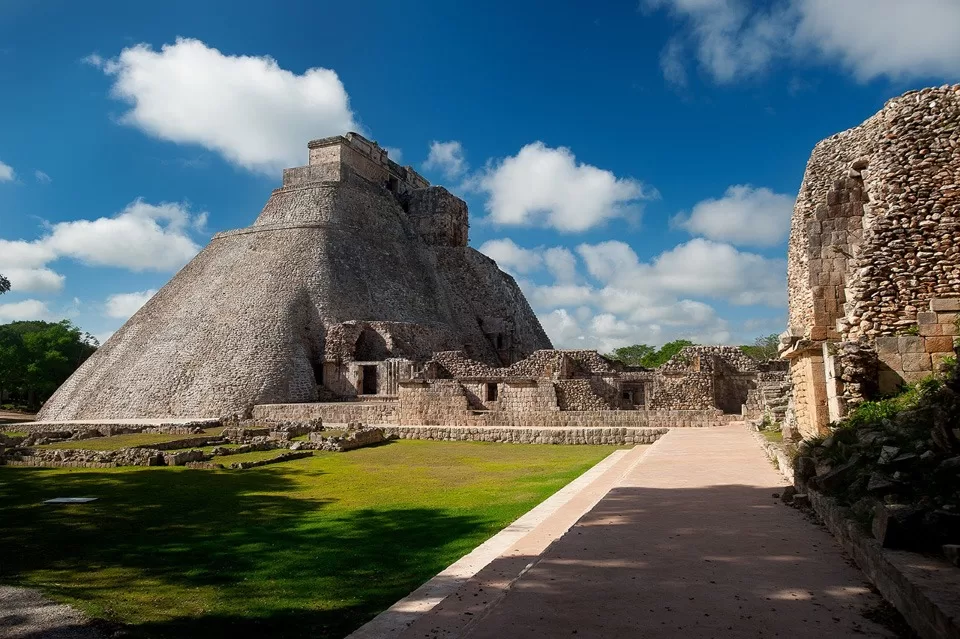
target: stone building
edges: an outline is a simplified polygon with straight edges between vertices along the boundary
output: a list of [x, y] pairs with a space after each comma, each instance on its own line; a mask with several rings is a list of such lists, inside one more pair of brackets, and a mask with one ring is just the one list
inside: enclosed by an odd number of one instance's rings
[[786, 362], [757, 362], [735, 347], [697, 346], [686, 348], [656, 370], [625, 366], [590, 350], [540, 350], [509, 366], [495, 367], [470, 358], [461, 351], [439, 352], [406, 379], [397, 382], [395, 393], [364, 396], [363, 401], [256, 406], [254, 414], [277, 419], [322, 418], [326, 423], [359, 422], [392, 425], [437, 425], [448, 426], [553, 428], [595, 426], [611, 427], [682, 426], [701, 426], [724, 422], [724, 415], [758, 417], [765, 409], [764, 399], [756, 394], [763, 388], [762, 380], [778, 380], [781, 387], [787, 375]]
[[855, 404], [878, 393], [886, 393], [931, 374], [943, 359], [953, 355], [960, 299], [960, 84], [911, 92], [887, 102], [882, 110], [863, 124], [822, 141], [814, 149], [805, 172], [792, 220], [788, 259], [789, 328], [781, 338], [781, 355], [790, 361], [795, 425], [801, 436], [817, 435]]
[[96, 352], [46, 403], [38, 418], [43, 421], [101, 418], [215, 417], [249, 410], [254, 404], [296, 402], [391, 393], [435, 352], [458, 350], [489, 366], [508, 366], [551, 344], [513, 278], [499, 270], [493, 261], [468, 246], [468, 211], [465, 203], [441, 187], [433, 187], [411, 168], [398, 166], [378, 144], [353, 133], [309, 142], [309, 165], [283, 171], [283, 185], [274, 191], [252, 226], [216, 234], [208, 245]]

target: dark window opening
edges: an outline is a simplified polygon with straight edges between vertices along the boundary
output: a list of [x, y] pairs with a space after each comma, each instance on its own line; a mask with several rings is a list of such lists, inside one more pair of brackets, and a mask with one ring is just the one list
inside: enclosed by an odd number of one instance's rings
[[366, 365], [361, 367], [362, 377], [362, 395], [376, 395], [378, 387], [378, 367], [375, 365]]
[[317, 385], [324, 385], [324, 366], [323, 362], [315, 360], [311, 360], [310, 364], [313, 371], [314, 378]]
[[498, 401], [498, 385], [495, 383], [486, 383], [486, 400], [491, 402]]
[[496, 348], [501, 351], [504, 347], [504, 342], [503, 335], [501, 334], [497, 334], [496, 339]]
[[632, 402], [633, 398], [633, 394], [630, 392], [626, 391], [622, 393], [622, 399]]
[[397, 178], [389, 175], [388, 182], [388, 188], [391, 192], [396, 193], [399, 191], [399, 183]]

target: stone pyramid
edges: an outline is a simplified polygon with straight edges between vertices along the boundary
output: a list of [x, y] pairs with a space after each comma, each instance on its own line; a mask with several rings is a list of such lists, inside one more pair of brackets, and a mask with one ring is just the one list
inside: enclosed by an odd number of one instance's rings
[[254, 404], [316, 401], [332, 395], [351, 395], [350, 364], [357, 361], [405, 361], [411, 371], [437, 351], [460, 350], [493, 366], [508, 365], [539, 349], [551, 349], [551, 343], [513, 278], [499, 270], [495, 262], [469, 247], [467, 205], [441, 187], [433, 187], [411, 168], [399, 166], [376, 144], [355, 133], [310, 142], [308, 166], [288, 169], [252, 227], [215, 234], [210, 243], [96, 352], [45, 404], [37, 419], [41, 421], [175, 417], [215, 417], [244, 412]]

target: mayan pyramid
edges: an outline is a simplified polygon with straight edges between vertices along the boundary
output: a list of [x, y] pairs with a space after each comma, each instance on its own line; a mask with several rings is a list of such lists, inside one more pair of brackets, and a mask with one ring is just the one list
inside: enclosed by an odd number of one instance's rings
[[409, 167], [400, 167], [376, 144], [354, 133], [309, 142], [309, 165], [283, 171], [283, 186], [274, 191], [252, 227], [215, 234], [210, 243], [98, 350], [45, 404], [37, 419], [44, 421], [178, 417], [215, 417], [243, 412], [254, 404], [318, 401], [342, 386], [341, 398], [354, 388], [347, 376], [353, 361], [425, 362], [436, 351], [459, 350], [493, 366], [507, 365], [551, 344], [515, 281], [488, 258], [468, 246], [468, 214], [466, 204], [441, 187], [434, 187]]

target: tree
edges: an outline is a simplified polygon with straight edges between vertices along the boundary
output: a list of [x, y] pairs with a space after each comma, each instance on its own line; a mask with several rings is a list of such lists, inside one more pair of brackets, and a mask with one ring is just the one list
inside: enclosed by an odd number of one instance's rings
[[8, 292], [11, 288], [11, 284], [9, 279], [0, 274], [0, 294]]
[[608, 357], [629, 366], [642, 366], [646, 368], [654, 368], [658, 367], [666, 362], [686, 347], [695, 345], [689, 340], [681, 339], [664, 344], [659, 350], [643, 343], [616, 349]]
[[743, 352], [752, 358], [763, 361], [778, 358], [779, 352], [779, 337], [776, 333], [771, 335], [763, 336], [756, 338], [754, 345], [744, 345], [739, 347]]
[[0, 326], [0, 398], [5, 393], [34, 409], [52, 394], [100, 345], [90, 333], [84, 333], [67, 319], [57, 323], [38, 321], [15, 322]]
[[642, 363], [645, 358], [656, 352], [656, 349], [645, 344], [638, 344], [615, 349], [608, 357], [629, 366], [642, 366]]

